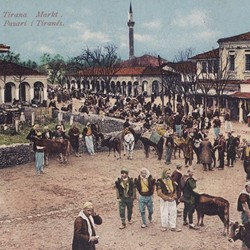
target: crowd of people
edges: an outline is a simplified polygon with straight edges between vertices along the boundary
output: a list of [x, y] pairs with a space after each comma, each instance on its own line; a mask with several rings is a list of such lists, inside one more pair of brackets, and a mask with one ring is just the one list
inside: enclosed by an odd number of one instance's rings
[[[202, 164], [204, 171], [223, 170], [225, 166], [234, 167], [236, 160], [242, 160], [244, 169], [246, 173], [246, 181], [243, 191], [239, 194], [238, 209], [242, 214], [242, 223], [250, 222], [250, 143], [239, 135], [235, 135], [230, 117], [230, 112], [226, 110], [223, 130], [221, 116], [219, 109], [205, 111], [202, 105], [195, 107], [191, 113], [179, 103], [174, 112], [172, 106], [169, 102], [163, 110], [160, 104], [156, 105], [153, 100], [146, 102], [143, 95], [135, 100], [134, 98], [117, 97], [113, 105], [107, 97], [96, 95], [89, 105], [84, 105], [79, 112], [91, 112], [99, 114], [103, 111], [105, 115], [124, 119], [124, 129], [135, 123], [141, 123], [144, 130], [153, 130], [160, 124], [165, 124], [165, 132], [163, 136], [165, 140], [165, 164], [170, 166], [176, 148], [183, 149], [184, 164], [177, 164], [174, 172], [168, 167], [162, 171], [161, 178], [155, 180], [147, 168], [142, 168], [137, 178], [130, 178], [128, 168], [121, 168], [121, 174], [115, 183], [116, 195], [118, 202], [118, 209], [121, 222], [120, 229], [126, 229], [127, 224], [133, 224], [133, 213], [134, 201], [138, 194], [138, 202], [141, 219], [141, 228], [146, 228], [152, 223], [154, 210], [153, 201], [153, 194], [156, 193], [160, 201], [160, 214], [161, 228], [163, 232], [169, 230], [177, 232], [182, 230], [177, 226], [177, 216], [181, 216], [178, 206], [180, 202], [184, 201], [184, 209], [182, 215], [183, 225], [195, 230], [200, 228], [193, 223], [193, 214], [195, 210], [195, 198], [194, 191], [197, 181], [194, 175], [194, 154], [196, 158], [196, 164]], [[72, 250], [80, 249], [85, 246], [93, 250], [98, 242], [98, 236], [96, 236], [94, 224], [102, 224], [102, 218], [96, 214], [92, 203], [88, 202], [83, 205], [83, 209], [75, 220]], [[73, 123], [67, 134], [62, 124], [57, 125], [54, 131], [50, 131], [48, 127], [44, 127], [44, 131], [40, 133], [40, 127], [36, 124], [26, 138], [32, 141], [34, 137], [52, 139], [68, 139], [70, 142], [76, 156], [79, 156], [79, 138], [82, 133], [89, 155], [95, 155], [95, 149], [90, 124], [89, 122], [81, 133], [75, 124]], [[43, 172], [42, 156], [43, 149], [38, 147], [34, 149], [36, 153], [36, 170], [38, 174]], [[218, 155], [219, 165], [216, 167], [216, 155]], [[52, 107], [57, 108], [56, 103], [52, 100]], [[213, 140], [209, 135], [209, 131], [213, 131]], [[66, 111], [72, 111], [72, 106]], [[184, 174], [183, 167], [187, 168]]]

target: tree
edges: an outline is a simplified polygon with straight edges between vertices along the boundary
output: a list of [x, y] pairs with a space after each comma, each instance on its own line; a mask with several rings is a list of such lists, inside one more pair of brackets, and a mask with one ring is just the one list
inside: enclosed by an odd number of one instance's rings
[[120, 61], [121, 63], [121, 59], [118, 57], [117, 52], [117, 48], [115, 45], [111, 44], [107, 44], [107, 45], [103, 47], [99, 47], [94, 50], [93, 51], [88, 48], [83, 50], [82, 54], [81, 55], [77, 57], [84, 69], [82, 73], [92, 78], [92, 82], [95, 84], [98, 79], [105, 82], [106, 86], [106, 91], [109, 92], [110, 90], [110, 82], [113, 76], [120, 70], [121, 66]]
[[40, 59], [42, 65], [40, 68], [41, 71], [48, 74], [49, 77], [48, 80], [51, 84], [60, 84], [62, 87], [65, 82], [65, 68], [66, 64], [63, 57], [62, 56], [58, 54], [53, 57], [51, 57], [51, 55], [47, 53], [45, 53]]
[[180, 74], [181, 78], [177, 83], [176, 81], [176, 88], [177, 94], [182, 96], [184, 103], [184, 114], [187, 115], [188, 111], [188, 102], [187, 104], [188, 98], [193, 106], [194, 106], [193, 98], [197, 93], [197, 76], [196, 63], [194, 62], [189, 61], [189, 58], [193, 56], [194, 50], [193, 48], [188, 48], [186, 49], [178, 52], [177, 56], [175, 56], [174, 62], [168, 62], [167, 64], [170, 68], [171, 69]]

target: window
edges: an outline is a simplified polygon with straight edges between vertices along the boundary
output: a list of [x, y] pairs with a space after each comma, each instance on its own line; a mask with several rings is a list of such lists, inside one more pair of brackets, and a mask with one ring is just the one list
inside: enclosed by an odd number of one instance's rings
[[207, 63], [206, 62], [202, 62], [201, 67], [202, 65], [201, 73], [207, 73]]
[[250, 71], [250, 54], [246, 54], [245, 57], [245, 69], [246, 71]]
[[219, 60], [215, 60], [214, 63], [214, 73], [218, 73], [219, 71]]
[[213, 61], [212, 60], [210, 61], [209, 59], [208, 64], [208, 73], [213, 73]]
[[235, 55], [229, 55], [229, 69], [230, 71], [234, 71], [235, 69]]

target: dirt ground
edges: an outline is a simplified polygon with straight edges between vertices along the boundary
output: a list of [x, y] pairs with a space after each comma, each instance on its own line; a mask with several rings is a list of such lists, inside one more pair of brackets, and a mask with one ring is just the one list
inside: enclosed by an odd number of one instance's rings
[[[60, 165], [55, 158], [51, 160], [49, 166], [45, 168], [46, 174], [36, 177], [33, 163], [0, 170], [0, 233], [1, 237], [0, 244], [0, 250], [7, 250], [17, 249], [26, 250], [70, 250], [72, 241], [74, 220], [81, 209], [84, 202], [90, 200], [94, 203], [96, 210], [103, 218], [103, 224], [96, 228], [97, 233], [100, 237], [97, 250], [141, 250], [191, 250], [216, 249], [220, 250], [241, 249], [241, 242], [230, 243], [223, 233], [223, 225], [219, 218], [214, 216], [210, 217], [205, 216], [205, 226], [196, 231], [182, 225], [182, 218], [178, 217], [177, 226], [181, 228], [182, 232], [160, 231], [159, 198], [154, 194], [154, 209], [153, 222], [148, 228], [142, 229], [137, 199], [135, 200], [133, 217], [134, 223], [123, 230], [119, 229], [120, 222], [114, 186], [114, 182], [120, 174], [120, 169], [124, 166], [129, 169], [131, 177], [137, 177], [141, 167], [147, 167], [155, 178], [159, 178], [165, 166], [164, 160], [158, 161], [155, 152], [151, 151], [149, 159], [145, 159], [143, 150], [135, 150], [133, 160], [128, 160], [124, 157], [120, 160], [116, 160], [111, 154], [109, 158], [107, 152], [99, 153], [92, 157], [85, 153], [79, 158], [70, 155], [68, 165]], [[193, 165], [196, 169], [195, 175], [198, 180], [196, 191], [200, 193], [204, 192], [212, 195], [221, 196], [229, 200], [230, 204], [230, 220], [240, 220], [240, 215], [236, 208], [237, 196], [244, 186], [245, 176], [241, 162], [238, 158], [234, 168], [225, 167], [224, 171], [203, 172], [201, 165]], [[241, 134], [243, 138], [250, 139], [250, 129], [244, 124], [234, 124], [235, 134]], [[171, 167], [174, 171], [175, 163], [183, 163], [183, 159], [173, 160]], [[184, 204], [180, 204], [181, 211]], [[194, 222], [198, 221], [194, 215]], [[183, 172], [187, 171], [184, 167]]]

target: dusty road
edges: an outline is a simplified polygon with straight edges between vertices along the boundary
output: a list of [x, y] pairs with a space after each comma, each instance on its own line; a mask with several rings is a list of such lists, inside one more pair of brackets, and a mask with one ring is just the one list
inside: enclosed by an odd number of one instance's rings
[[[190, 230], [182, 225], [182, 218], [178, 217], [178, 225], [183, 232], [161, 232], [160, 227], [159, 202], [158, 196], [154, 195], [154, 221], [147, 229], [142, 229], [137, 200], [135, 201], [133, 218], [135, 222], [124, 230], [119, 230], [120, 223], [113, 183], [120, 174], [120, 170], [123, 165], [130, 170], [129, 176], [137, 177], [141, 167], [147, 167], [155, 178], [160, 178], [162, 170], [166, 167], [164, 160], [158, 161], [154, 153], [150, 153], [150, 158], [146, 160], [142, 150], [137, 150], [134, 154], [134, 159], [130, 161], [126, 159], [116, 160], [112, 156], [108, 157], [106, 152], [91, 156], [84, 154], [79, 158], [70, 155], [68, 165], [61, 165], [54, 159], [50, 161], [50, 165], [45, 168], [46, 174], [36, 177], [33, 163], [0, 170], [0, 233], [1, 237], [0, 244], [0, 250], [12, 250], [16, 249], [27, 250], [70, 250], [71, 246], [74, 220], [86, 200], [90, 200], [96, 205], [96, 210], [103, 218], [103, 224], [96, 229], [100, 239], [96, 249], [103, 250], [138, 250], [142, 249], [147, 250], [204, 250], [216, 249], [221, 250], [240, 249], [241, 242], [229, 243], [227, 239], [223, 234], [223, 225], [219, 218], [205, 216], [205, 227], [197, 231]], [[236, 201], [239, 193], [243, 188], [245, 176], [241, 162], [238, 158], [234, 168], [225, 167], [224, 171], [203, 172], [201, 165], [194, 165], [198, 182], [197, 192], [220, 196], [230, 200], [230, 214], [231, 220], [240, 220], [240, 215], [236, 208]], [[241, 133], [242, 138], [250, 139], [249, 128], [242, 124], [234, 124], [235, 134]], [[174, 160], [170, 168], [174, 169], [176, 163], [183, 163], [183, 159]], [[180, 209], [184, 208], [182, 203]]]

